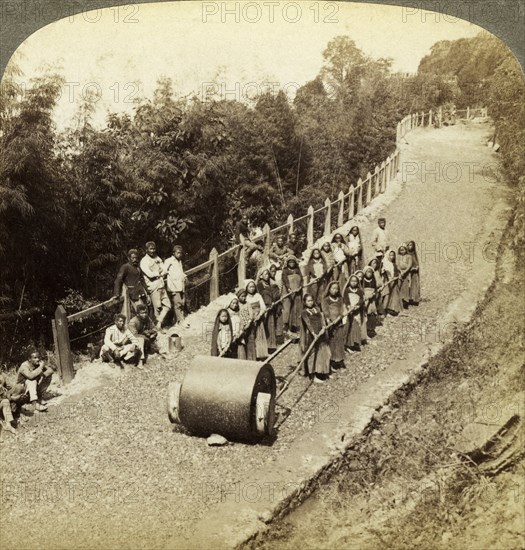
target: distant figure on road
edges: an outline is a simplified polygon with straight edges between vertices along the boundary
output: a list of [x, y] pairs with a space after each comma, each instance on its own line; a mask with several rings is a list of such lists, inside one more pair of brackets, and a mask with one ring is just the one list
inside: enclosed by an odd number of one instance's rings
[[115, 280], [114, 287], [114, 297], [121, 296], [123, 284], [128, 288], [128, 297], [132, 307], [132, 311], [135, 313], [139, 304], [147, 305], [147, 293], [142, 280], [142, 275], [139, 266], [139, 254], [137, 249], [130, 249], [127, 254], [128, 262], [122, 265]]
[[142, 259], [140, 263], [140, 268], [144, 276], [146, 285], [152, 305], [157, 328], [160, 332], [164, 320], [171, 307], [170, 301], [165, 286], [163, 277], [164, 275], [164, 264], [160, 257], [156, 254], [156, 244], [151, 241], [146, 243], [146, 254]]
[[376, 256], [380, 262], [383, 257], [389, 249], [389, 239], [388, 234], [386, 230], [386, 218], [378, 218], [378, 227], [374, 230], [371, 243], [376, 253]]
[[410, 278], [409, 301], [410, 305], [418, 305], [421, 299], [420, 292], [420, 279], [419, 262], [415, 242], [412, 240], [407, 243], [407, 253], [412, 256], [412, 265]]

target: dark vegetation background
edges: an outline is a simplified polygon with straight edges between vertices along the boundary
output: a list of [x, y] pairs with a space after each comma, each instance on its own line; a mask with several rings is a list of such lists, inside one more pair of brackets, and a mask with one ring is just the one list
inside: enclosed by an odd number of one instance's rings
[[[221, 251], [231, 246], [235, 221], [244, 212], [256, 223], [283, 224], [288, 214], [304, 215], [310, 204], [318, 208], [327, 196], [335, 196], [382, 161], [395, 149], [395, 125], [404, 115], [453, 102], [458, 109], [487, 106], [494, 121], [503, 164], [509, 180], [516, 185], [515, 250], [523, 253], [525, 220], [525, 86], [521, 68], [507, 46], [486, 32], [474, 38], [438, 42], [421, 62], [416, 75], [399, 75], [391, 73], [389, 60], [368, 58], [347, 35], [331, 40], [323, 53], [324, 63], [317, 77], [300, 88], [292, 102], [282, 93], [261, 95], [251, 104], [230, 100], [202, 101], [195, 97], [178, 99], [169, 78], [160, 78], [154, 96], [137, 104], [133, 115], [110, 114], [103, 129], [92, 126], [93, 104], [86, 97], [69, 129], [57, 131], [52, 116], [64, 78], [53, 71], [33, 77], [26, 91], [19, 86], [20, 70], [12, 62], [5, 71], [0, 93], [0, 313], [37, 307], [48, 313], [62, 300], [72, 312], [111, 296], [114, 276], [128, 249], [155, 239], [161, 256], [166, 257], [175, 241], [186, 248], [186, 268], [204, 261], [213, 247]], [[36, 316], [31, 327], [9, 328], [0, 322], [1, 363], [9, 346], [12, 354], [15, 332], [34, 340], [42, 330]]]

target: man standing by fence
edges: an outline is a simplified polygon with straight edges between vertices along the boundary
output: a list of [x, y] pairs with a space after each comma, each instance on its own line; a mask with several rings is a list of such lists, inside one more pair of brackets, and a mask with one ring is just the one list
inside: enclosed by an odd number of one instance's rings
[[[176, 322], [182, 325], [184, 321], [185, 291], [185, 285], [187, 278], [184, 272], [182, 263], [183, 251], [182, 246], [175, 245], [173, 249], [173, 255], [164, 261], [164, 272], [166, 276], [166, 283], [168, 292], [172, 300], [175, 318]], [[186, 323], [186, 329], [190, 325]]]
[[114, 287], [114, 298], [121, 295], [123, 283], [128, 288], [128, 297], [132, 307], [132, 311], [136, 313], [138, 304], [147, 305], [147, 294], [142, 280], [142, 276], [139, 267], [139, 254], [137, 249], [132, 249], [128, 251], [128, 262], [122, 265], [115, 280]]
[[146, 254], [142, 259], [140, 263], [140, 268], [144, 276], [147, 289], [152, 304], [153, 310], [157, 325], [157, 329], [160, 331], [164, 320], [171, 307], [170, 301], [164, 283], [164, 267], [163, 262], [156, 252], [156, 244], [151, 241], [146, 243]]
[[374, 230], [372, 239], [371, 243], [376, 252], [376, 256], [380, 262], [389, 248], [389, 243], [388, 234], [386, 230], [386, 218], [378, 218], [378, 227]]

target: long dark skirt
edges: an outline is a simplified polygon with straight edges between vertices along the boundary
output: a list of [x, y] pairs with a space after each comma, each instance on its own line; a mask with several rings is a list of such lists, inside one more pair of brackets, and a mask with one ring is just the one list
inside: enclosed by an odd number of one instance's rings
[[408, 302], [410, 298], [410, 288], [411, 278], [408, 274], [405, 278], [398, 281], [400, 298], [403, 302]]
[[269, 350], [274, 350], [277, 348], [276, 325], [276, 313], [275, 308], [267, 313], [264, 323], [265, 333], [266, 331], [267, 345]]
[[418, 304], [421, 298], [420, 291], [420, 277], [419, 272], [415, 272], [411, 272], [411, 276], [409, 292], [409, 301]]
[[249, 327], [245, 336], [246, 342], [246, 359], [254, 361], [257, 359], [256, 346], [256, 330], [257, 330], [256, 326], [252, 323]]
[[231, 357], [236, 357], [234, 358], [245, 360], [246, 358], [246, 344], [242, 342], [238, 341], [231, 345], [230, 350], [232, 353]]
[[268, 357], [268, 348], [266, 334], [264, 324], [263, 322], [258, 322], [256, 326], [255, 335], [256, 359], [263, 359]]
[[287, 325], [291, 329], [292, 327], [298, 329], [300, 326], [300, 322], [302, 310], [302, 303], [301, 292], [297, 291], [296, 295], [288, 297], [284, 300], [283, 309], [283, 320], [285, 325]]
[[349, 316], [347, 323], [348, 329], [346, 341], [346, 346], [348, 347], [359, 346], [361, 343], [361, 329], [360, 314], [356, 313]]
[[339, 325], [333, 328], [330, 335], [330, 341], [331, 361], [336, 363], [344, 361], [345, 353], [346, 329], [346, 325], [339, 324]]
[[400, 297], [399, 288], [397, 281], [385, 287], [385, 291], [388, 287], [388, 292], [383, 298], [383, 304], [385, 311], [396, 314], [400, 312], [403, 308]]
[[275, 324], [275, 329], [276, 345], [280, 345], [284, 343], [284, 337], [283, 314], [282, 315], [283, 308], [281, 303], [274, 308]]
[[307, 359], [304, 365], [304, 371], [306, 375], [319, 374], [330, 374], [331, 348], [328, 340], [323, 337], [319, 340]]

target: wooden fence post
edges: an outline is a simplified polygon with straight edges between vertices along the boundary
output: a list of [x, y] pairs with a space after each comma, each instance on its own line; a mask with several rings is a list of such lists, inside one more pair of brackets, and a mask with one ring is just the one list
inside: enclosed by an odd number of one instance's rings
[[328, 236], [331, 232], [331, 203], [330, 198], [326, 198], [325, 203], [324, 202], [326, 212], [325, 213], [325, 221], [324, 232], [324, 236]]
[[246, 278], [246, 259], [245, 252], [244, 239], [243, 235], [239, 235], [240, 242], [241, 246], [240, 251], [238, 258], [237, 274], [238, 282], [238, 286], [240, 289], [243, 285]]
[[307, 243], [308, 247], [309, 247], [313, 246], [314, 240], [314, 211], [313, 206], [309, 205], [307, 212], [308, 217], [307, 234]]
[[214, 247], [209, 254], [209, 260], [213, 262], [211, 266], [210, 289], [210, 303], [219, 297], [219, 274], [218, 251]]
[[396, 132], [396, 145], [399, 145], [401, 138], [401, 122], [399, 122], [397, 123]]
[[361, 211], [363, 206], [362, 194], [363, 190], [363, 182], [361, 178], [359, 178], [357, 184], [358, 196], [357, 209], [357, 213], [358, 215]]
[[[376, 164], [375, 171], [375, 175], [374, 180], [375, 182], [374, 187], [372, 191], [372, 198], [376, 197], [378, 193], [381, 186], [381, 180], [382, 176], [381, 167], [377, 165]], [[384, 166], [384, 161], [383, 163], [383, 168]]]
[[345, 196], [343, 192], [344, 191], [340, 191], [338, 197], [339, 204], [338, 221], [338, 227], [341, 227], [344, 223], [344, 202]]
[[466, 117], [468, 121], [470, 117], [470, 107], [467, 107]]
[[353, 184], [352, 183], [349, 187], [349, 208], [348, 219], [350, 220], [352, 219], [354, 215], [355, 203], [355, 188]]
[[271, 242], [271, 237], [270, 228], [269, 224], [266, 223], [263, 228], [263, 232], [265, 236], [264, 245], [263, 259], [263, 263], [266, 264], [269, 262], [269, 258]]
[[433, 113], [431, 108], [429, 111], [429, 118], [428, 125], [429, 127], [432, 126], [432, 117]]
[[365, 181], [366, 187], [366, 196], [365, 200], [366, 202], [365, 206], [368, 206], [371, 202], [373, 178], [372, 174], [368, 171], [367, 176], [367, 177]]
[[385, 171], [384, 184], [382, 188], [381, 193], [384, 193], [390, 181], [391, 177], [391, 165], [392, 159], [391, 161], [391, 156], [388, 156], [385, 165]]
[[67, 315], [65, 308], [60, 304], [55, 311], [55, 318], [53, 326], [53, 332], [55, 339], [55, 350], [57, 358], [60, 376], [64, 383], [69, 383], [74, 377], [73, 363], [71, 354], [69, 333]]
[[384, 160], [381, 165], [380, 172], [381, 176], [380, 179], [380, 183], [378, 191], [378, 193], [383, 193], [385, 189], [386, 185], [386, 163]]
[[289, 215], [287, 219], [287, 223], [289, 227], [289, 234], [294, 232], [294, 219], [292, 214], [289, 214]]

